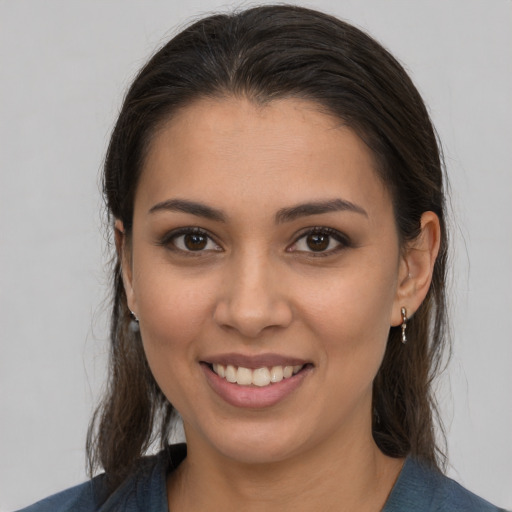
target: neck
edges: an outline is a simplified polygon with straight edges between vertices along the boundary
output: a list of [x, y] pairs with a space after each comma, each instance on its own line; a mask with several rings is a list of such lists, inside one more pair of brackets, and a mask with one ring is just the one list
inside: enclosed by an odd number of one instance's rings
[[335, 444], [326, 443], [282, 461], [265, 464], [247, 464], [227, 458], [213, 451], [193, 436], [188, 443], [188, 455], [181, 465], [169, 478], [168, 486], [169, 508], [172, 512], [207, 510], [229, 512], [237, 512], [241, 509], [250, 512], [260, 512], [273, 508], [285, 512], [300, 510], [304, 512], [323, 510], [374, 512], [382, 509], [403, 464], [403, 460], [386, 457], [376, 446], [370, 433], [369, 438], [363, 436], [349, 443]]

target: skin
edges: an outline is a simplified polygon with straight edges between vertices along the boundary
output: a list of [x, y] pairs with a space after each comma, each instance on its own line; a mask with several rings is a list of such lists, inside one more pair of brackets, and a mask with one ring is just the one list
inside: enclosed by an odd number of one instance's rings
[[[260, 107], [246, 99], [199, 100], [183, 110], [159, 130], [153, 139], [136, 194], [132, 236], [126, 239], [121, 221], [116, 223], [118, 246], [122, 254], [124, 282], [130, 309], [138, 316], [146, 356], [159, 386], [183, 417], [189, 456], [168, 479], [169, 510], [267, 510], [270, 506], [285, 510], [381, 510], [404, 462], [383, 456], [371, 436], [371, 386], [383, 358], [390, 326], [401, 325], [401, 306], [411, 315], [419, 306], [427, 293], [439, 244], [439, 222], [431, 211], [422, 216], [422, 233], [414, 244], [400, 248], [390, 195], [376, 173], [371, 152], [351, 130], [319, 110], [314, 103], [295, 99], [276, 100]], [[209, 386], [200, 362], [223, 353], [250, 355], [269, 353], [299, 358], [309, 363], [309, 370], [296, 389], [273, 406], [254, 409], [237, 407], [226, 402]], [[349, 202], [359, 210], [332, 211], [275, 222], [277, 212], [297, 205], [337, 199]], [[173, 199], [192, 201], [223, 211], [224, 221], [154, 206]], [[209, 236], [203, 250], [187, 251], [184, 235], [171, 236], [177, 228], [202, 228]], [[319, 227], [338, 231], [341, 242], [327, 235], [328, 249], [315, 252], [307, 242], [306, 231]]]

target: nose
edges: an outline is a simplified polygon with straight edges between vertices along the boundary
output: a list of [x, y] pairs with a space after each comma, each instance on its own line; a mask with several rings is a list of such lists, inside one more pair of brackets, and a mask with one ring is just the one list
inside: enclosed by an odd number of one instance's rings
[[285, 283], [279, 276], [279, 269], [267, 258], [253, 256], [239, 258], [228, 270], [215, 307], [214, 318], [217, 324], [226, 329], [235, 330], [244, 337], [253, 339], [272, 328], [285, 328], [291, 323], [293, 314]]

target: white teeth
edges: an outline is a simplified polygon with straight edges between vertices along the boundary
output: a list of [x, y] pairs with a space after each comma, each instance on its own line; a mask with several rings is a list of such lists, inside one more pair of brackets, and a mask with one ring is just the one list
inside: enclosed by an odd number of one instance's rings
[[270, 373], [270, 378], [272, 383], [276, 383], [281, 381], [282, 379], [283, 381], [283, 367], [281, 366], [275, 366], [271, 368]]
[[213, 364], [213, 368], [214, 372], [218, 374], [219, 376], [224, 378], [225, 376], [225, 369], [223, 365], [219, 364]]
[[237, 373], [237, 378], [236, 380], [237, 384], [246, 386], [252, 384], [252, 373], [253, 373], [250, 369], [242, 367], [239, 367]]
[[233, 383], [237, 382], [237, 371], [235, 367], [231, 365], [227, 365], [225, 373], [225, 377], [227, 381]]
[[260, 368], [252, 371], [252, 383], [257, 386], [261, 387], [269, 385], [271, 381], [270, 371], [266, 368]]
[[232, 365], [225, 366], [216, 362], [212, 367], [214, 372], [222, 378], [224, 378], [229, 382], [244, 386], [255, 385], [253, 386], [263, 387], [280, 382], [284, 379], [290, 378], [302, 369], [304, 365], [286, 366], [274, 366], [270, 368], [264, 367], [253, 370], [245, 367], [236, 367]]

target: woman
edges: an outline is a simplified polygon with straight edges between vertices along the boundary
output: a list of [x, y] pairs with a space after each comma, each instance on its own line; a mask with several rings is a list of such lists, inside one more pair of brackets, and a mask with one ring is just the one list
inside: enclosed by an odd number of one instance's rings
[[[108, 392], [87, 437], [91, 473], [100, 465], [106, 472], [87, 483], [50, 498], [26, 510], [266, 510], [271, 507], [286, 510], [499, 510], [442, 475], [444, 456], [435, 439], [436, 408], [430, 385], [442, 355], [446, 325], [445, 283], [447, 246], [442, 166], [435, 134], [422, 100], [401, 66], [377, 43], [354, 27], [319, 12], [288, 6], [270, 6], [202, 19], [171, 40], [146, 64], [130, 88], [111, 139], [105, 165], [104, 187], [117, 247], [111, 331], [111, 368]], [[176, 411], [183, 417], [187, 445], [167, 446]], [[163, 447], [158, 456], [142, 457], [156, 439]]]

